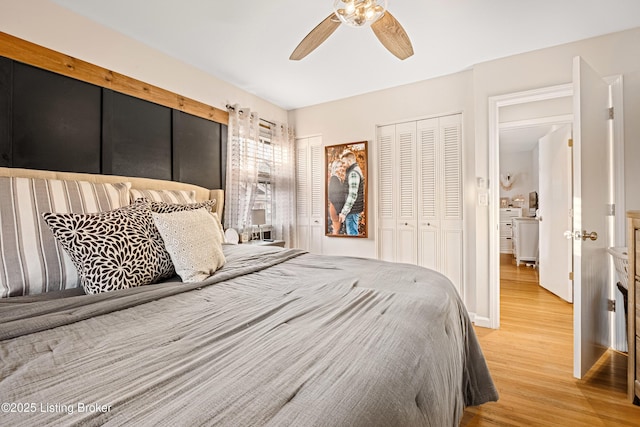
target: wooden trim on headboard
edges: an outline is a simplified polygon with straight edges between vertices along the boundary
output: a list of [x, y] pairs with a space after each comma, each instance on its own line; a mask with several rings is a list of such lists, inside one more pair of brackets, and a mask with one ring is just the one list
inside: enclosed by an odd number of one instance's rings
[[38, 45], [0, 31], [0, 55], [26, 64], [92, 84], [155, 103], [222, 124], [228, 125], [228, 112], [223, 110], [146, 83], [87, 62]]

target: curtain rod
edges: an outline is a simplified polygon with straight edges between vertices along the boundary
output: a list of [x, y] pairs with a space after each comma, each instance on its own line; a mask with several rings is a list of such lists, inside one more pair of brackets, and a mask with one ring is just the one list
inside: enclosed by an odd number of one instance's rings
[[[263, 118], [259, 118], [259, 120], [263, 121], [273, 126], [276, 126], [276, 123], [270, 121]], [[226, 103], [226, 107], [228, 110], [232, 110], [235, 111], [235, 107], [231, 105], [227, 104]]]

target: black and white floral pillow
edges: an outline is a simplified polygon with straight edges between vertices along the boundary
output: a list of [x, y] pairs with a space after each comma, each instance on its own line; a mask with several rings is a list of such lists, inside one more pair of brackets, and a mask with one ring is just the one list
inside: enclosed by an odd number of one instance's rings
[[66, 214], [44, 213], [43, 218], [52, 231], [54, 235], [70, 256], [78, 271], [81, 283], [86, 293], [91, 294], [144, 285], [175, 275], [174, 268], [161, 236], [154, 223], [148, 201], [137, 201], [132, 205], [115, 210], [93, 214]]
[[215, 200], [208, 200], [201, 202], [192, 203], [186, 204], [168, 203], [156, 201], [152, 201], [145, 199], [136, 199], [134, 203], [148, 203], [152, 211], [156, 213], [162, 213], [160, 214], [194, 210], [204, 208], [210, 212], [214, 209], [216, 202]]

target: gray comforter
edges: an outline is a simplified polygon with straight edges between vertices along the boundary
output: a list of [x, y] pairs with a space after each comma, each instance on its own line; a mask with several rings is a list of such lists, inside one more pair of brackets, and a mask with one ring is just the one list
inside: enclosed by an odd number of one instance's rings
[[465, 405], [477, 405], [498, 398], [464, 306], [450, 282], [440, 274], [414, 266], [354, 258], [317, 256], [294, 250], [239, 245], [224, 247], [228, 263], [212, 277], [198, 284], [164, 283], [98, 295], [71, 295], [54, 299], [44, 296], [0, 300], [0, 425], [88, 425], [355, 426], [458, 426]]

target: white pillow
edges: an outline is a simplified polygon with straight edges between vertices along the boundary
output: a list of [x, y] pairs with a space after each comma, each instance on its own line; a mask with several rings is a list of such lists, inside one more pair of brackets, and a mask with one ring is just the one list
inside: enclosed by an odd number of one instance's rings
[[216, 224], [216, 228], [217, 228], [220, 235], [220, 239], [221, 243], [227, 243], [227, 238], [226, 240], [225, 232], [218, 215], [217, 212], [211, 212]]
[[222, 251], [220, 236], [213, 217], [204, 207], [200, 209], [168, 213], [152, 213], [155, 224], [163, 239], [176, 271], [185, 283], [201, 281], [212, 275], [215, 271], [223, 266], [226, 260]]

